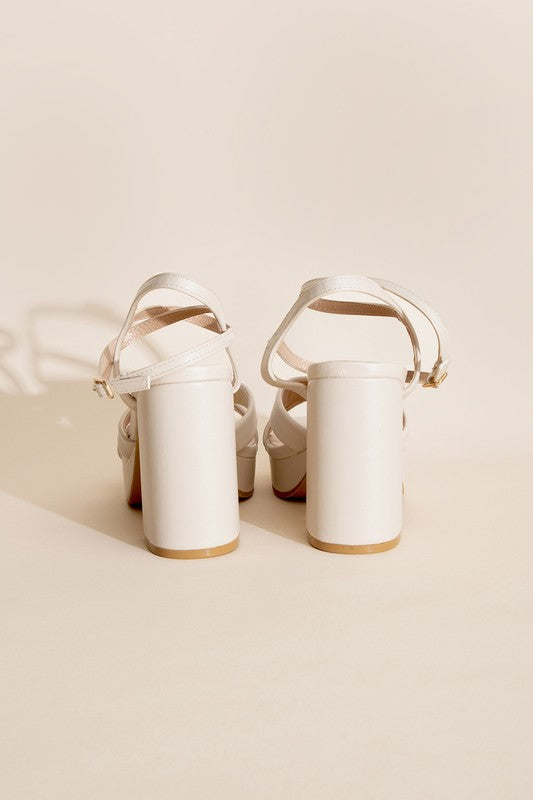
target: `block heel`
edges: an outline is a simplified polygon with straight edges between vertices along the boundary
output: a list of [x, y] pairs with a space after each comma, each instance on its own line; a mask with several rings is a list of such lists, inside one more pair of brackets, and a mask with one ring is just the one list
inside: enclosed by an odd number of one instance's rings
[[307, 460], [307, 495], [306, 524], [310, 544], [322, 550], [340, 553], [368, 553], [385, 551], [398, 544], [402, 525], [402, 412], [405, 369], [397, 365], [354, 362], [324, 362], [311, 365], [308, 373]]
[[171, 558], [199, 558], [220, 555], [231, 551], [238, 546], [239, 521], [234, 412], [230, 372], [224, 367], [192, 367], [185, 368], [169, 382], [152, 385], [151, 390], [139, 395], [137, 404], [144, 533], [148, 549], [159, 555]]
[[[264, 432], [263, 440], [270, 459], [273, 493], [285, 500], [307, 500], [306, 523], [309, 542], [320, 550], [348, 554], [376, 553], [392, 549], [399, 541], [402, 527], [403, 461], [405, 426], [404, 400], [421, 383], [423, 387], [438, 388], [446, 377], [449, 362], [446, 330], [437, 314], [423, 301], [410, 291], [388, 281], [352, 275], [313, 279], [303, 285], [299, 296], [267, 344], [261, 366], [263, 378], [278, 389], [271, 415]], [[413, 355], [413, 367], [407, 370], [402, 365], [356, 361], [309, 361], [295, 354], [284, 341], [288, 331], [306, 309], [330, 314], [390, 317], [402, 324], [410, 339]], [[432, 328], [437, 340], [437, 357], [430, 371], [422, 372], [419, 340], [414, 326], [401, 301], [416, 309]], [[298, 373], [288, 378], [279, 377], [273, 369], [276, 356]], [[342, 293], [362, 295], [362, 300], [332, 299]]]

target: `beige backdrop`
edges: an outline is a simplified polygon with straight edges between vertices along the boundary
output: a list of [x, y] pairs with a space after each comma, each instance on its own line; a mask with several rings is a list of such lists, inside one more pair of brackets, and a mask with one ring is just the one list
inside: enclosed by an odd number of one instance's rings
[[[0, 337], [1, 480], [4, 545], [3, 725], [7, 798], [275, 797], [320, 798], [525, 798], [531, 795], [531, 532], [532, 427], [531, 388], [533, 10], [529, 2], [394, 0], [307, 2], [31, 2], [4, 4], [0, 37], [0, 252], [3, 296]], [[113, 439], [118, 405], [97, 404], [86, 383], [102, 345], [114, 332], [137, 286], [152, 273], [173, 270], [189, 273], [218, 292], [237, 333], [235, 356], [264, 417], [274, 393], [260, 381], [258, 366], [264, 344], [307, 277], [350, 272], [386, 277], [414, 289], [440, 311], [452, 334], [452, 369], [440, 392], [419, 392], [409, 403], [411, 450], [404, 542], [388, 555], [353, 560], [315, 552], [305, 545], [304, 508], [273, 499], [263, 458], [255, 498], [242, 507], [242, 546], [232, 557], [199, 564], [168, 563], [143, 551], [140, 514], [123, 507]], [[324, 329], [334, 354], [366, 357], [393, 329], [339, 319]], [[308, 355], [324, 353], [319, 316], [298, 340]], [[388, 345], [403, 358], [404, 341]]]

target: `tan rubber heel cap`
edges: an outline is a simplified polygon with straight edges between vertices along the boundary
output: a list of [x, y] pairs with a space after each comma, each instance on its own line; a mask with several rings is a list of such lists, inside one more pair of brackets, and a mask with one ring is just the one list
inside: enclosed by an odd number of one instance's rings
[[162, 548], [155, 545], [145, 538], [146, 545], [149, 551], [158, 556], [167, 558], [178, 559], [195, 559], [217, 557], [231, 552], [236, 549], [239, 543], [238, 535], [234, 540], [226, 544], [215, 547], [189, 550], [181, 550]]
[[331, 543], [322, 541], [314, 537], [308, 533], [308, 540], [312, 546], [323, 551], [341, 554], [368, 554], [384, 552], [393, 548], [399, 544], [401, 536], [400, 534], [391, 540], [374, 544], [364, 545], [348, 545]]

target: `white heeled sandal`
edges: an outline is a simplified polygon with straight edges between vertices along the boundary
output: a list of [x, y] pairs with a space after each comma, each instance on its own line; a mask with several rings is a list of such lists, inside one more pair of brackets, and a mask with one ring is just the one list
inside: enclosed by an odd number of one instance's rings
[[[449, 363], [447, 333], [438, 315], [424, 302], [409, 291], [388, 281], [357, 276], [340, 276], [310, 280], [302, 286], [299, 297], [268, 343], [263, 357], [261, 370], [264, 380], [279, 389], [263, 441], [270, 458], [273, 491], [283, 499], [306, 499], [306, 525], [310, 543], [319, 549], [339, 553], [369, 553], [385, 551], [398, 544], [402, 525], [404, 399], [421, 383], [425, 387], [437, 388], [446, 377]], [[306, 308], [327, 313], [395, 317], [405, 326], [412, 345], [414, 366], [411, 371], [397, 364], [350, 361], [310, 362], [298, 356], [283, 342], [287, 332]], [[401, 298], [424, 315], [436, 334], [438, 345], [437, 360], [430, 372], [421, 372], [419, 343], [416, 332], [407, 314], [395, 298]], [[273, 372], [273, 362], [276, 355], [303, 375], [284, 380]], [[324, 298], [339, 292], [355, 292], [371, 297], [373, 302], [351, 302]], [[307, 401], [307, 423], [293, 416], [290, 410]]]
[[[217, 556], [232, 551], [238, 545], [239, 529], [238, 501], [253, 494], [257, 445], [257, 419], [252, 394], [246, 386], [239, 385], [236, 368], [229, 349], [233, 333], [226, 324], [217, 296], [189, 278], [172, 273], [162, 273], [147, 280], [137, 292], [118, 336], [103, 352], [99, 364], [99, 377], [94, 380], [93, 387], [99, 397], [111, 398], [117, 393], [128, 407], [119, 424], [118, 451], [123, 467], [126, 498], [131, 505], [142, 504], [145, 538], [148, 549], [157, 555], [173, 558], [199, 558]], [[166, 360], [125, 373], [120, 368], [121, 350], [151, 333], [181, 320], [213, 332], [215, 336]], [[137, 312], [138, 304], [146, 294], [159, 289], [173, 289], [193, 299], [198, 306], [149, 306]], [[211, 357], [225, 349], [228, 363], [215, 363]]]

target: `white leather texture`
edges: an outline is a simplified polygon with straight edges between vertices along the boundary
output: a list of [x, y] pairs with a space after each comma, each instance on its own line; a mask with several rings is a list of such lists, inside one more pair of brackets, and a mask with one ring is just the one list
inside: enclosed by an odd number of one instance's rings
[[[285, 498], [307, 496], [308, 530], [314, 538], [334, 544], [374, 544], [394, 539], [401, 529], [401, 512], [398, 524], [398, 496], [401, 510], [402, 462], [406, 424], [401, 402], [397, 403], [398, 379], [405, 381], [400, 395], [405, 397], [419, 385], [437, 387], [446, 376], [449, 360], [447, 332], [440, 318], [430, 306], [408, 290], [390, 282], [352, 275], [312, 280], [302, 286], [299, 297], [267, 344], [262, 362], [263, 378], [278, 388], [269, 422], [264, 431], [263, 441], [270, 458], [273, 490]], [[306, 308], [324, 313], [396, 317], [406, 327], [413, 346], [413, 370], [400, 365], [352, 361], [314, 363], [293, 353], [283, 340], [287, 332]], [[397, 302], [398, 297], [422, 313], [433, 328], [438, 346], [437, 358], [431, 369], [422, 372], [420, 350], [415, 327], [408, 314]], [[330, 299], [324, 296], [348, 290], [369, 295], [372, 302], [352, 302]], [[302, 374], [283, 380], [272, 371], [275, 355]], [[307, 401], [307, 418], [299, 407]], [[396, 419], [394, 432], [388, 423]], [[362, 477], [375, 476], [367, 484]], [[384, 419], [375, 414], [379, 407]]]
[[[328, 301], [323, 300], [323, 296], [343, 292], [352, 292], [364, 294], [380, 301], [386, 306], [391, 308], [395, 315], [404, 325], [410, 338], [413, 350], [413, 370], [405, 390], [406, 395], [415, 389], [420, 376], [420, 348], [416, 332], [404, 309], [397, 303], [394, 296], [373, 280], [360, 276], [339, 276], [326, 278], [313, 279], [303, 284], [298, 298], [269, 341], [263, 356], [261, 370], [263, 378], [272, 385], [281, 388], [289, 388], [306, 398], [306, 382], [298, 378], [283, 380], [273, 372], [273, 362], [276, 355], [280, 355], [289, 365], [294, 366], [301, 372], [306, 372], [310, 363], [293, 355], [283, 339], [292, 326], [305, 310], [319, 299], [323, 305], [317, 309], [321, 311]], [[337, 308], [342, 301], [338, 301], [332, 308]], [[361, 313], [355, 310], [348, 313]]]
[[[118, 453], [122, 461], [126, 496], [131, 504], [142, 504], [146, 537], [153, 546], [167, 550], [183, 551], [216, 548], [234, 541], [238, 534], [238, 497], [246, 497], [253, 493], [257, 447], [257, 420], [252, 392], [239, 382], [234, 362], [228, 347], [233, 335], [226, 323], [218, 300], [212, 293], [188, 277], [163, 272], [145, 282], [135, 296], [119, 334], [103, 351], [99, 365], [100, 374], [93, 384], [98, 396], [108, 398], [117, 393], [129, 408], [119, 422]], [[121, 370], [120, 357], [123, 350], [153, 332], [182, 321], [214, 332], [214, 337], [157, 363], [127, 372]], [[138, 311], [139, 301], [154, 289], [173, 289], [189, 296], [201, 304], [190, 306], [150, 306]], [[228, 356], [227, 364], [209, 363], [209, 357], [224, 349]]]
[[[257, 417], [253, 395], [245, 384], [241, 384], [238, 392], [233, 395], [234, 411], [235, 444], [238, 468], [238, 488], [240, 496], [245, 497], [253, 492], [254, 486], [256, 458], [258, 446], [257, 425]], [[126, 498], [134, 505], [141, 505], [140, 488], [132, 495], [136, 449], [138, 444], [137, 417], [137, 409], [129, 409], [122, 416], [119, 422], [118, 437], [118, 453], [123, 465]], [[216, 373], [210, 364], [208, 367], [191, 367], [173, 376], [173, 381], [177, 384], [184, 382], [188, 372], [193, 370], [197, 380], [203, 374], [205, 380], [217, 380]]]
[[[424, 381], [424, 385], [438, 384], [446, 373], [449, 362], [447, 332], [440, 318], [432, 308], [409, 290], [387, 281], [356, 276], [339, 276], [310, 280], [303, 285], [298, 298], [269, 341], [264, 352], [261, 369], [263, 377], [269, 384], [282, 388], [289, 388], [305, 397], [305, 380], [298, 376], [288, 380], [278, 379], [273, 370], [273, 362], [276, 354], [289, 365], [306, 374], [311, 362], [294, 354], [283, 340], [286, 334], [306, 308], [326, 313], [396, 317], [406, 328], [413, 347], [414, 369], [407, 372], [406, 396], [415, 389], [420, 378]], [[438, 344], [438, 356], [431, 370], [422, 373], [420, 366], [420, 348], [415, 328], [407, 313], [395, 300], [398, 296], [422, 313], [430, 323], [436, 335]], [[380, 300], [379, 304], [372, 302], [352, 302], [323, 299], [327, 295], [348, 291], [359, 293]]]
[[142, 486], [143, 522], [146, 539], [158, 548], [184, 551], [219, 547], [236, 540], [239, 530], [239, 519], [233, 395], [230, 378], [208, 380], [192, 378], [175, 383], [169, 378], [138, 396], [138, 416]]
[[402, 529], [402, 421], [403, 389], [406, 370], [398, 365], [353, 364], [342, 362], [327, 362], [312, 367], [308, 387], [307, 449], [307, 499], [306, 518], [307, 530], [315, 539], [338, 545], [372, 545], [395, 539]]

